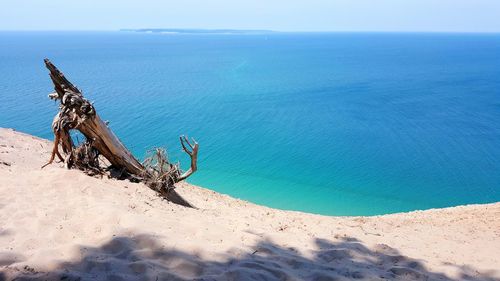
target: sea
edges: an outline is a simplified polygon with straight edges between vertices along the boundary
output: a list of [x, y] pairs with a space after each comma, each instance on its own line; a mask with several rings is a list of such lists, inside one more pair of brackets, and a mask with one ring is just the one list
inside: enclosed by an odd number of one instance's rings
[[59, 105], [46, 96], [54, 90], [42, 60], [47, 57], [93, 102], [98, 113], [138, 159], [142, 159], [154, 147], [166, 147], [172, 163], [179, 161], [184, 170], [189, 167], [189, 158], [182, 152], [178, 137], [185, 134], [199, 141], [199, 171], [189, 179], [190, 183], [269, 207], [327, 215], [352, 216], [381, 214], [500, 201], [500, 34], [434, 33], [276, 33], [228, 34], [151, 33], [127, 31], [91, 32], [0, 32], [0, 125], [52, 140], [51, 123]]

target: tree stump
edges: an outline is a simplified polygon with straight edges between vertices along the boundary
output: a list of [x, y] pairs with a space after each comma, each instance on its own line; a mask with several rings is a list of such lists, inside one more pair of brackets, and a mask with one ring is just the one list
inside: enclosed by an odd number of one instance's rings
[[[54, 93], [49, 94], [49, 98], [60, 101], [59, 113], [54, 117], [52, 125], [53, 132], [55, 136], [53, 149], [49, 161], [42, 168], [52, 163], [56, 156], [62, 161], [64, 161], [67, 168], [78, 168], [90, 174], [103, 174], [107, 170], [113, 169], [119, 171], [121, 175], [125, 175], [136, 180], [143, 182], [166, 199], [175, 203], [190, 207], [193, 207], [174, 190], [175, 184], [187, 178], [197, 170], [198, 143], [193, 139], [191, 143], [186, 136], [180, 136], [181, 147], [191, 157], [191, 164], [188, 171], [182, 172], [179, 166], [169, 162], [164, 149], [156, 149], [152, 156], [148, 158], [142, 163], [136, 159], [98, 115], [92, 103], [85, 99], [81, 91], [70, 82], [49, 60], [45, 59], [45, 64], [50, 73], [50, 77], [54, 85]], [[70, 130], [79, 130], [85, 137], [85, 141], [76, 147], [70, 135]], [[101, 154], [111, 165], [105, 169], [98, 163]], [[65, 157], [58, 151], [60, 146]]]

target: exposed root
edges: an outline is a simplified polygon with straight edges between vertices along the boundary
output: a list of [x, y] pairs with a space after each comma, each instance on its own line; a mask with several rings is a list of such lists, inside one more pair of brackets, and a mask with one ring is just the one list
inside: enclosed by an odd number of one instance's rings
[[179, 182], [182, 175], [182, 173], [179, 163], [173, 164], [169, 162], [166, 150], [162, 148], [156, 148], [148, 152], [149, 156], [142, 163], [145, 168], [142, 181], [152, 189], [158, 192], [160, 196], [174, 203], [187, 207], [194, 208], [191, 204], [175, 191], [175, 183]]
[[144, 168], [144, 171], [142, 175], [144, 181], [149, 187], [158, 192], [167, 194], [167, 193], [175, 188], [174, 184], [177, 182], [177, 178], [181, 175], [181, 172], [179, 164], [173, 164], [169, 162], [167, 154], [164, 148], [156, 148], [148, 152], [149, 156], [146, 158], [142, 164]]
[[59, 138], [57, 134], [55, 137], [52, 153], [51, 151], [51, 156], [48, 162], [41, 167], [41, 169], [42, 169], [50, 164], [52, 164], [55, 159], [56, 154], [57, 156], [60, 161], [60, 162], [64, 162], [66, 160], [64, 160], [59, 152], [58, 148], [59, 144]]
[[94, 146], [93, 148], [92, 142], [88, 140], [78, 146], [69, 154], [69, 158], [66, 162], [68, 168], [74, 167], [78, 169], [83, 171], [89, 175], [93, 176], [98, 175], [103, 175], [106, 171], [100, 166], [99, 159], [99, 152]]

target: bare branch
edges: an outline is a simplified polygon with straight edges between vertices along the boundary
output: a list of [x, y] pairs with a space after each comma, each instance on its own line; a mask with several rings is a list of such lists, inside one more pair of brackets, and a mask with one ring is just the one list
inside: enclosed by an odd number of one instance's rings
[[181, 137], [180, 135], [180, 141], [182, 146], [183, 152], [184, 150], [187, 154], [191, 155], [191, 153], [186, 147], [184, 142], [185, 138], [185, 137], [183, 134]]
[[[182, 136], [181, 136], [180, 140], [184, 151], [190, 156], [191, 160], [191, 162], [190, 169], [185, 172], [177, 178], [177, 182], [180, 181], [184, 180], [190, 176], [195, 172], [197, 171], [197, 158], [199, 146], [197, 142], [193, 139], [193, 145], [191, 145], [191, 144], [187, 138], [188, 137]], [[186, 147], [184, 143], [184, 141], [188, 144], [192, 151], [189, 151]]]

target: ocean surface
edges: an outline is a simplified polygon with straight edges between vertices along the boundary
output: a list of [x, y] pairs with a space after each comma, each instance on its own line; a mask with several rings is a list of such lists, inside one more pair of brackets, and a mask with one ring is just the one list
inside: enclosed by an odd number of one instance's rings
[[46, 97], [53, 87], [42, 61], [49, 57], [94, 104], [99, 114], [138, 158], [143, 158], [146, 150], [156, 146], [167, 146], [171, 160], [180, 161], [187, 170], [190, 161], [181, 151], [177, 136], [184, 134], [195, 137], [200, 144], [199, 171], [188, 181], [222, 193], [272, 207], [330, 215], [372, 215], [473, 203], [500, 202], [500, 34], [294, 33], [252, 34], [152, 34], [133, 32], [0, 32], [0, 125], [51, 139], [51, 123], [58, 105]]

